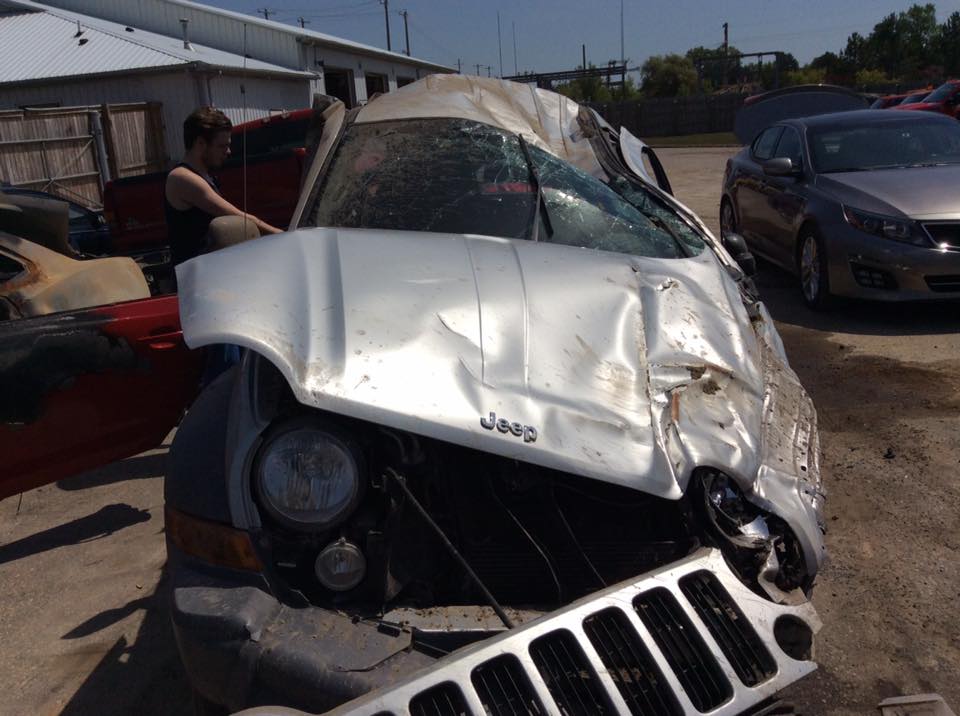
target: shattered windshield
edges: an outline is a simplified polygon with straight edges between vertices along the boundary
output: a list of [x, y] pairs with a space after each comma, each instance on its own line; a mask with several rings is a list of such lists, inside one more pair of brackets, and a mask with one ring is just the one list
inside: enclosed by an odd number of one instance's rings
[[[480, 234], [515, 239], [528, 239], [652, 257], [674, 258], [688, 255], [681, 242], [656, 216], [647, 214], [603, 182], [535, 146], [523, 145], [517, 136], [485, 124], [461, 119], [424, 119], [354, 125], [348, 128], [337, 148], [317, 194], [318, 200], [307, 224], [317, 226]], [[538, 182], [545, 210], [538, 206]]]

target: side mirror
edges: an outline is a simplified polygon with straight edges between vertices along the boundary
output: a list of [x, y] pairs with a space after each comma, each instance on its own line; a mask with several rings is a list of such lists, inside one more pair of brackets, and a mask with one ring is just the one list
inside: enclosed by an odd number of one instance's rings
[[769, 176], [779, 177], [788, 176], [799, 176], [801, 173], [801, 168], [794, 165], [791, 159], [782, 157], [767, 160], [762, 165], [764, 173]]
[[722, 242], [724, 246], [743, 271], [746, 276], [751, 277], [756, 274], [756, 260], [750, 251], [744, 238], [740, 234], [732, 233], [727, 233], [722, 238]]

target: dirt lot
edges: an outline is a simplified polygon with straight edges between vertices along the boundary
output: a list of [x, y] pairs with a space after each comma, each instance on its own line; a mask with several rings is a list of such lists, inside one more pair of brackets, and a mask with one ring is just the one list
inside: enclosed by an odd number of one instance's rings
[[[814, 600], [825, 624], [818, 641], [820, 670], [788, 693], [804, 714], [873, 714], [878, 700], [895, 694], [937, 691], [960, 709], [960, 619], [955, 605], [960, 597], [960, 308], [956, 306], [898, 307], [847, 305], [824, 317], [801, 308], [791, 277], [764, 264], [759, 284], [780, 329], [791, 361], [819, 408], [832, 562], [820, 578]], [[164, 558], [162, 531], [162, 482], [165, 448], [77, 478], [0, 502], [0, 694], [0, 714], [45, 714], [186, 713], [190, 699], [158, 590]], [[729, 149], [660, 150], [677, 194], [716, 229], [720, 178]]]

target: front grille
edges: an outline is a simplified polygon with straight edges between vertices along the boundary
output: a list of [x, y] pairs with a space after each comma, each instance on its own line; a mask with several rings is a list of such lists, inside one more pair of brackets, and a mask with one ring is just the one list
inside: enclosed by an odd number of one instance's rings
[[695, 707], [702, 712], [714, 709], [732, 696], [732, 687], [724, 676], [716, 660], [677, 601], [668, 589], [660, 587], [641, 594], [633, 602], [634, 607], [644, 624], [648, 629]]
[[584, 630], [633, 716], [682, 716], [682, 711], [645, 645], [623, 612], [617, 608], [610, 608], [586, 618], [583, 624]]
[[749, 686], [754, 686], [766, 680], [776, 673], [776, 663], [753, 628], [717, 579], [708, 572], [697, 572], [686, 577], [680, 581], [681, 590], [705, 624], [742, 682]]
[[856, 281], [860, 286], [886, 290], [897, 290], [897, 284], [894, 278], [889, 272], [871, 267], [863, 264], [851, 261], [850, 266]]
[[960, 275], [940, 275], [938, 276], [925, 276], [926, 283], [931, 290], [935, 292], [960, 292]]
[[924, 223], [923, 226], [934, 243], [939, 247], [948, 250], [960, 250], [960, 222], [946, 223]]
[[410, 702], [409, 708], [411, 716], [471, 716], [470, 712], [466, 705], [463, 695], [457, 685], [451, 682], [447, 682], [438, 685], [414, 697]]
[[546, 713], [537, 698], [524, 669], [517, 658], [508, 654], [496, 658], [477, 667], [473, 671], [471, 679], [486, 713], [492, 716], [539, 716]]
[[571, 632], [559, 629], [536, 640], [530, 645], [530, 654], [551, 695], [565, 716], [587, 716], [613, 713], [583, 651]]
[[[671, 716], [709, 711], [712, 716], [789, 714], [782, 705], [770, 701], [772, 695], [815, 669], [815, 664], [797, 651], [792, 659], [778, 646], [775, 625], [802, 622], [808, 642], [820, 624], [812, 605], [784, 606], [756, 596], [733, 574], [719, 550], [703, 549], [692, 555], [633, 580], [604, 589], [552, 613], [455, 652], [398, 683], [370, 693], [336, 709], [329, 716], [370, 716], [384, 713], [450, 716], [470, 712], [475, 716], [520, 716], [616, 714]], [[769, 671], [769, 677], [751, 687], [733, 674], [747, 675], [746, 682]], [[748, 670], [737, 661], [747, 658]]]

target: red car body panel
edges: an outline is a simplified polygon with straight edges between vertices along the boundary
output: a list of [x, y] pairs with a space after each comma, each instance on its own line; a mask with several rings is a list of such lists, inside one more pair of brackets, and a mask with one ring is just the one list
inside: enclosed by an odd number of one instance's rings
[[[287, 228], [297, 202], [304, 161], [307, 130], [314, 111], [306, 109], [249, 122], [232, 128], [231, 160], [216, 174], [224, 196], [233, 204], [280, 228]], [[166, 172], [154, 173], [115, 180], [107, 183], [104, 190], [104, 214], [110, 229], [113, 254], [131, 255], [159, 249], [167, 245], [168, 239], [163, 207]], [[243, 149], [244, 134], [247, 142], [246, 188], [244, 192]]]
[[0, 499], [159, 446], [196, 394], [204, 353], [189, 350], [183, 342], [176, 295], [0, 323], [0, 455], [4, 456], [0, 476]]
[[930, 94], [939, 93], [946, 86], [952, 87], [952, 91], [943, 98], [938, 101], [925, 101], [912, 104], [894, 107], [894, 109], [924, 111], [941, 113], [954, 118], [960, 119], [960, 81], [951, 80], [935, 90], [931, 90]]

